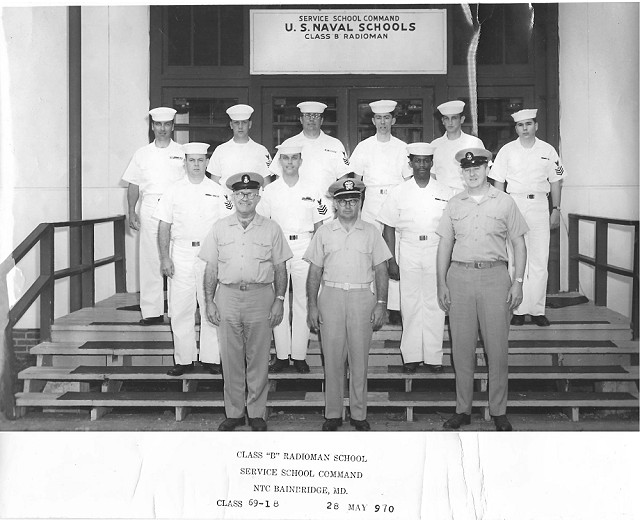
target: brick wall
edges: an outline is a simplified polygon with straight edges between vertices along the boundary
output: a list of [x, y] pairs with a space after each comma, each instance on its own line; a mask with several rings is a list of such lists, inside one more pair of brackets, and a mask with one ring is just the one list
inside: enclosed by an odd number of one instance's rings
[[23, 356], [28, 354], [30, 348], [36, 345], [40, 342], [40, 329], [14, 329], [13, 334], [14, 350], [17, 356]]

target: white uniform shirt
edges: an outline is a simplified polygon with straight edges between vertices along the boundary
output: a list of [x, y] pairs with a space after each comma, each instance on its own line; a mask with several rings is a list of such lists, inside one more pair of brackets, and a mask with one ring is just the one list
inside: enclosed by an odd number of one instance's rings
[[[400, 234], [400, 239], [410, 239], [417, 235], [424, 235], [435, 232], [445, 207], [450, 198], [454, 196], [454, 191], [448, 186], [434, 179], [430, 180], [426, 187], [420, 188], [413, 178], [392, 188], [378, 215], [378, 221], [396, 229]], [[432, 239], [437, 240], [437, 235]]]
[[[282, 146], [302, 146], [302, 157], [303, 161], [299, 171], [300, 178], [316, 185], [321, 194], [325, 194], [331, 183], [351, 171], [345, 149], [342, 143], [337, 139], [328, 135], [321, 131], [319, 137], [315, 139], [308, 139], [303, 132], [283, 141]], [[270, 171], [278, 176], [282, 176], [282, 167], [279, 160], [280, 153], [277, 152], [271, 164]]]
[[319, 191], [314, 185], [299, 179], [295, 186], [288, 186], [282, 178], [278, 179], [265, 187], [259, 204], [255, 210], [266, 217], [274, 220], [279, 224], [285, 235], [294, 235], [309, 232], [313, 232], [315, 224], [332, 217], [332, 209], [327, 207], [326, 202]]
[[247, 143], [237, 143], [232, 139], [215, 148], [212, 154], [208, 165], [206, 171], [213, 175], [221, 177], [220, 182], [221, 186], [226, 186], [226, 182], [229, 177], [237, 173], [248, 172], [255, 172], [264, 177], [271, 175], [268, 169], [271, 162], [271, 157], [266, 147], [250, 139]]
[[460, 138], [453, 140], [449, 140], [446, 133], [432, 142], [431, 146], [435, 147], [431, 172], [437, 180], [453, 188], [459, 192], [465, 190], [465, 185], [462, 176], [459, 162], [455, 160], [455, 154], [459, 151], [466, 148], [484, 148], [484, 144], [479, 138], [462, 132]]
[[553, 146], [536, 138], [533, 146], [528, 148], [523, 147], [519, 139], [506, 144], [501, 148], [496, 157], [488, 176], [498, 182], [508, 182], [507, 191], [511, 193], [550, 193], [550, 184], [562, 180], [566, 175], [558, 155]]
[[385, 186], [399, 184], [413, 174], [408, 164], [407, 146], [405, 142], [393, 136], [388, 142], [380, 142], [375, 135], [364, 140], [357, 145], [349, 159], [352, 171], [362, 176], [365, 186]]
[[222, 217], [230, 215], [232, 211], [225, 204], [225, 190], [212, 180], [205, 177], [201, 183], [194, 184], [186, 177], [171, 185], [162, 196], [154, 213], [154, 217], [171, 225], [171, 241], [202, 242], [215, 221]]
[[182, 146], [171, 140], [168, 146], [164, 148], [157, 147], [155, 141], [141, 148], [136, 151], [123, 175], [122, 180], [139, 186], [140, 193], [147, 195], [161, 195], [168, 186], [185, 176], [184, 163], [184, 154]]

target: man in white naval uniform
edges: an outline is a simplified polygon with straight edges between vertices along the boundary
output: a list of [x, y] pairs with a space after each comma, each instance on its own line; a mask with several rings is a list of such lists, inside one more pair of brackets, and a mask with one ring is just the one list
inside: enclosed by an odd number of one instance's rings
[[249, 135], [252, 125], [251, 116], [254, 110], [250, 105], [239, 104], [228, 108], [226, 112], [230, 118], [230, 127], [233, 132], [232, 139], [216, 147], [212, 154], [206, 171], [211, 174], [212, 179], [220, 184], [224, 189], [229, 201], [231, 192], [226, 186], [226, 182], [232, 174], [247, 172], [256, 172], [266, 179], [271, 175], [268, 168], [271, 163], [271, 157], [266, 147], [252, 140]]
[[[301, 112], [300, 121], [302, 125], [302, 132], [285, 140], [281, 145], [288, 146], [302, 146], [304, 161], [300, 168], [299, 174], [301, 179], [313, 183], [324, 196], [327, 192], [329, 186], [337, 179], [351, 172], [344, 145], [337, 139], [328, 135], [321, 130], [324, 110], [328, 107], [323, 103], [311, 101], [306, 101], [297, 105]], [[282, 166], [276, 153], [269, 170], [275, 175], [282, 176]]]
[[460, 150], [468, 148], [484, 148], [482, 141], [477, 137], [465, 133], [460, 129], [466, 118], [462, 115], [465, 103], [459, 100], [453, 100], [441, 104], [437, 108], [442, 116], [441, 121], [447, 132], [430, 143], [435, 149], [433, 160], [432, 174], [438, 181], [451, 187], [457, 193], [462, 192], [465, 188], [459, 162], [455, 160], [456, 153]]
[[286, 264], [287, 271], [290, 275], [293, 292], [292, 325], [289, 324], [289, 289], [285, 293], [283, 321], [273, 329], [276, 351], [276, 357], [270, 365], [270, 372], [279, 372], [289, 366], [289, 355], [297, 372], [308, 373], [310, 369], [306, 361], [309, 333], [307, 321], [307, 305], [306, 282], [309, 265], [302, 257], [310, 243], [312, 235], [322, 222], [332, 216], [332, 212], [327, 208], [326, 201], [315, 185], [301, 179], [299, 175], [299, 170], [303, 160], [300, 146], [291, 146], [279, 145], [278, 150], [278, 158], [282, 167], [283, 175], [265, 188], [256, 212], [277, 222], [282, 229], [293, 256]]
[[174, 367], [168, 370], [168, 375], [179, 376], [193, 369], [193, 362], [198, 360], [198, 349], [196, 341], [195, 319], [196, 303], [201, 307], [199, 346], [199, 360], [213, 374], [220, 374], [220, 355], [216, 327], [204, 318], [204, 272], [206, 263], [198, 257], [201, 243], [215, 221], [232, 213], [225, 205], [224, 189], [205, 175], [208, 143], [193, 143], [184, 144], [186, 176], [169, 187], [160, 200], [154, 215], [159, 221], [158, 242], [160, 253], [162, 273], [170, 279], [169, 310], [174, 342]]
[[[381, 207], [385, 200], [390, 189], [399, 184], [413, 174], [408, 165], [406, 143], [391, 134], [392, 127], [396, 120], [393, 115], [397, 102], [390, 100], [379, 100], [369, 104], [373, 114], [372, 121], [376, 129], [376, 134], [360, 142], [353, 151], [349, 160], [352, 170], [365, 184], [365, 199], [361, 215], [362, 220], [372, 223], [382, 232], [383, 226], [377, 219]], [[388, 301], [389, 319], [390, 323], [400, 324], [401, 320], [398, 312], [400, 308], [399, 284], [396, 278], [390, 276], [388, 291]]]
[[[137, 150], [123, 175], [122, 180], [129, 183], [127, 194], [129, 226], [140, 234], [139, 257], [140, 305], [142, 316], [140, 325], [151, 325], [164, 323], [164, 301], [163, 278], [160, 268], [160, 260], [158, 250], [158, 220], [153, 216], [159, 199], [169, 185], [184, 177], [184, 154], [181, 146], [172, 140], [173, 122], [176, 110], [165, 107], [151, 109], [152, 128], [155, 138], [153, 142]], [[138, 215], [135, 205], [141, 200]]]
[[399, 272], [400, 284], [400, 304], [403, 320], [403, 330], [400, 348], [402, 353], [405, 373], [415, 373], [422, 361], [435, 373], [442, 372], [443, 340], [445, 314], [438, 305], [437, 292], [436, 260], [439, 237], [435, 232], [448, 200], [455, 194], [450, 187], [430, 177], [434, 148], [426, 143], [413, 143], [406, 146], [414, 176], [391, 190], [378, 215], [378, 219], [384, 226], [383, 236], [390, 250], [395, 251], [396, 230], [399, 234], [398, 260], [395, 256], [389, 260], [389, 272]]
[[[524, 235], [527, 252], [527, 259], [523, 287], [523, 301], [514, 311], [511, 324], [516, 326], [523, 325], [527, 314], [531, 315], [531, 321], [538, 326], [549, 326], [551, 322], [545, 317], [546, 292], [548, 273], [550, 230], [558, 227], [560, 223], [560, 211], [562, 180], [567, 176], [554, 147], [536, 137], [538, 126], [536, 119], [538, 109], [525, 109], [512, 114], [518, 139], [504, 145], [497, 155], [488, 176], [495, 181], [495, 187], [507, 191], [514, 199], [530, 230]], [[550, 192], [552, 211], [550, 216], [548, 200]]]

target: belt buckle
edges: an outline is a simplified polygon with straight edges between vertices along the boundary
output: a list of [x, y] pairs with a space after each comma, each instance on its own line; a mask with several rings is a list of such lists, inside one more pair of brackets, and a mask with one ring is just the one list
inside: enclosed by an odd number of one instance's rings
[[298, 235], [289, 235], [289, 239], [292, 240], [296, 240], [298, 239]]
[[474, 261], [474, 268], [478, 269], [482, 269], [483, 267], [483, 263], [485, 262], [479, 261]]
[[247, 289], [247, 284], [245, 283], [240, 283], [239, 285], [239, 289], [242, 291], [246, 291]]
[[428, 236], [426, 235], [420, 235], [419, 237], [419, 241], [424, 241], [428, 240]]
[[533, 194], [529, 194], [525, 197], [527, 197], [527, 199], [535, 199], [535, 195]]
[[200, 242], [198, 241], [193, 241], [192, 243], [191, 241], [191, 246], [194, 247], [196, 247], [200, 245]]
[[342, 287], [343, 290], [348, 291], [350, 288], [350, 283], [344, 283]]
[[379, 190], [380, 194], [387, 194], [387, 191], [389, 190], [382, 188]]

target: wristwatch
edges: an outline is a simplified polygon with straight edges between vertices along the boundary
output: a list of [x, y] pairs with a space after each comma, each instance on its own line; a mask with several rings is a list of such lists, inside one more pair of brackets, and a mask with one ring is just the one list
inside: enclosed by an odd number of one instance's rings
[[275, 299], [278, 299], [282, 301], [286, 300], [285, 299], [285, 296], [283, 295], [279, 295], [275, 297], [277, 298]]
[[556, 210], [560, 211], [560, 206], [552, 206], [554, 207], [551, 209]]
[[518, 277], [513, 280], [516, 282], [523, 283], [523, 279], [522, 277]]

